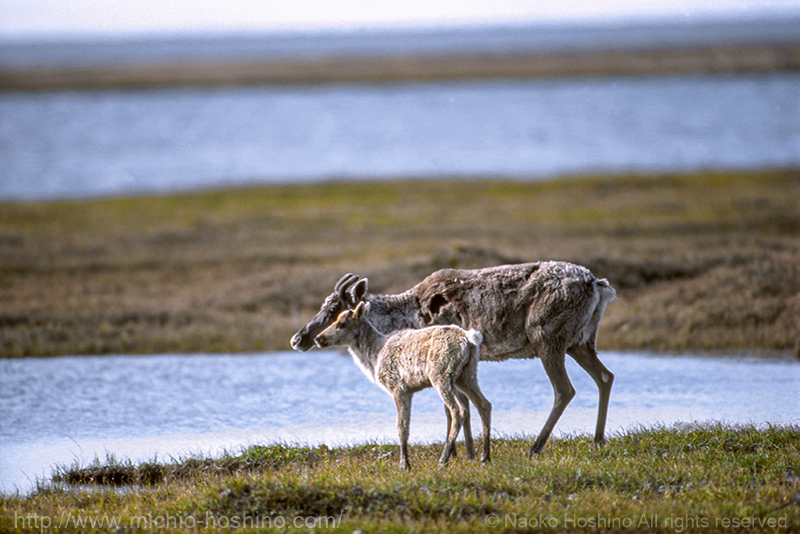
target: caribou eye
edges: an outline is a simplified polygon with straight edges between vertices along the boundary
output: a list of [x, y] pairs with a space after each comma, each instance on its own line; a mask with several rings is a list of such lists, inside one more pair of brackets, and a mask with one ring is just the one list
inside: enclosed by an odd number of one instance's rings
[[340, 303], [336, 302], [337, 303], [332, 303], [327, 306], [323, 308], [326, 318], [332, 322], [336, 320], [340, 312], [340, 307], [341, 309]]
[[340, 303], [339, 299], [337, 295], [329, 295], [322, 304], [320, 310], [333, 310], [339, 307]]

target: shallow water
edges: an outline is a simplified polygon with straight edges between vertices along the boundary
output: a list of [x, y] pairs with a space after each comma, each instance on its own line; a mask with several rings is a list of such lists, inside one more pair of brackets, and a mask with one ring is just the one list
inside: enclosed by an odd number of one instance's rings
[[[108, 454], [137, 461], [236, 451], [251, 444], [282, 443], [341, 445], [369, 441], [396, 442], [394, 405], [388, 395], [368, 381], [349, 357], [334, 351], [314, 351], [304, 354], [292, 352], [244, 355], [198, 355], [67, 357], [0, 361], [0, 491], [29, 490], [37, 479], [48, 479], [54, 465], [103, 459]], [[716, 421], [746, 424], [800, 424], [800, 364], [794, 361], [740, 357], [703, 357], [665, 356], [630, 353], [603, 353], [600, 358], [616, 375], [608, 419], [609, 434], [647, 425]], [[497, 435], [535, 435], [544, 423], [552, 402], [552, 391], [538, 360], [482, 362], [478, 372], [483, 392], [493, 404], [493, 432]], [[589, 377], [568, 358], [568, 371], [578, 393], [556, 427], [556, 434], [592, 434], [596, 415], [597, 390]], [[441, 401], [432, 389], [414, 396], [411, 436], [413, 442], [443, 442], [445, 425]]]

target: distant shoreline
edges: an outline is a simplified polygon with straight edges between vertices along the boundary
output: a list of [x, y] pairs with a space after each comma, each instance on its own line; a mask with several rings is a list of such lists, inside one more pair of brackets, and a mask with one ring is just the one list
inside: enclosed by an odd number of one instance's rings
[[574, 76], [646, 75], [788, 71], [800, 71], [800, 43], [793, 44], [753, 45], [630, 51], [608, 51], [581, 53], [469, 55], [385, 57], [363, 57], [235, 62], [184, 63], [149, 65], [132, 65], [96, 68], [44, 69], [0, 69], [0, 91], [17, 91], [189, 86], [196, 85], [276, 85], [342, 83], [384, 83], [388, 82]]

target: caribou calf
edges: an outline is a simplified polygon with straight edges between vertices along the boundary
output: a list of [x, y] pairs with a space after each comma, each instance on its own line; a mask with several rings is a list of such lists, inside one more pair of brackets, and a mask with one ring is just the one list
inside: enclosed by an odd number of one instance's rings
[[483, 335], [475, 330], [466, 331], [456, 326], [437, 326], [416, 330], [402, 330], [389, 335], [381, 334], [365, 317], [370, 304], [361, 302], [356, 309], [343, 311], [336, 321], [315, 337], [316, 345], [322, 348], [337, 345], [347, 345], [355, 361], [370, 380], [379, 385], [394, 398], [398, 414], [397, 423], [400, 442], [400, 468], [410, 469], [407, 448], [409, 432], [411, 400], [415, 392], [433, 386], [440, 395], [450, 416], [447, 438], [439, 463], [441, 467], [446, 464], [453, 452], [456, 439], [461, 429], [467, 407], [455, 392], [462, 391], [477, 408], [483, 424], [483, 463], [490, 462], [490, 424], [491, 404], [483, 395], [478, 385], [477, 372]]

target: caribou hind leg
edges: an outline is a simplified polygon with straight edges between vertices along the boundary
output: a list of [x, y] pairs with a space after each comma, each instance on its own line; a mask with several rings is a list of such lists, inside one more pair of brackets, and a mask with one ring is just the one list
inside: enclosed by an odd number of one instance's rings
[[598, 446], [604, 443], [604, 435], [611, 389], [613, 384], [614, 376], [602, 363], [598, 357], [594, 342], [591, 341], [584, 344], [572, 346], [567, 351], [570, 355], [593, 379], [598, 387], [599, 397], [598, 413], [594, 441]]

